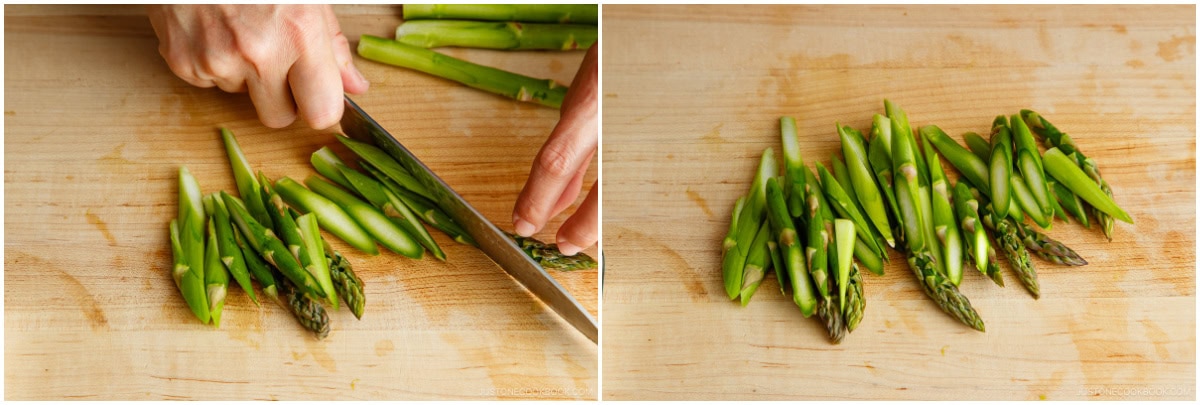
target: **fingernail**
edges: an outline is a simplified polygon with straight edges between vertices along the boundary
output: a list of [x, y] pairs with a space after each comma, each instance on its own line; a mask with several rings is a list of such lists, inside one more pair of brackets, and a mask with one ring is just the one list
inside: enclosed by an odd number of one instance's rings
[[562, 241], [557, 242], [557, 247], [561, 253], [568, 256], [572, 256], [582, 251], [583, 249], [568, 242]]
[[519, 218], [514, 217], [514, 224], [515, 232], [519, 235], [523, 237], [530, 237], [537, 231], [534, 225]]
[[369, 82], [361, 72], [355, 67], [353, 67], [353, 70], [359, 81], [365, 85], [369, 85]]

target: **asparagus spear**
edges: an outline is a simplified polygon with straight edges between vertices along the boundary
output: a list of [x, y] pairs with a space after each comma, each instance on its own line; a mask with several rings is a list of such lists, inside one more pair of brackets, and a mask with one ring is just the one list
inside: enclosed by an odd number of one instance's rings
[[547, 244], [531, 237], [528, 238], [509, 233], [509, 235], [523, 251], [543, 267], [549, 269], [554, 269], [562, 271], [570, 271], [597, 268], [597, 262], [591, 257], [581, 252], [571, 256], [564, 255], [555, 244]]
[[598, 40], [598, 32], [595, 26], [565, 24], [550, 24], [507, 22], [492, 22], [445, 20], [420, 20], [405, 22], [397, 27], [395, 35], [396, 40], [406, 44], [424, 48], [447, 47], [464, 47], [509, 50], [558, 50], [565, 51], [589, 48]]
[[1067, 188], [1095, 208], [1119, 220], [1132, 224], [1132, 218], [1113, 201], [1111, 197], [1060, 150], [1056, 148], [1049, 148], [1043, 156], [1047, 172]]
[[[373, 168], [402, 187], [430, 200], [436, 200], [432, 192], [419, 181], [406, 169], [386, 152], [374, 145], [343, 136], [337, 136], [338, 140], [349, 149], [365, 161]], [[323, 155], [323, 159], [329, 160], [330, 164], [342, 161], [334, 156], [332, 161], [328, 155]]]
[[399, 198], [380, 183], [369, 176], [340, 164], [334, 169], [351, 185], [350, 189], [355, 191], [398, 225], [407, 233], [416, 237], [422, 246], [427, 249], [439, 260], [445, 261], [445, 254], [422, 225], [417, 217]]
[[1044, 178], [1045, 173], [1036, 142], [1034, 141], [1031, 131], [1018, 115], [1013, 115], [1010, 119], [1010, 123], [1016, 148], [1016, 166], [1027, 187], [1037, 203], [1036, 207], [1040, 210], [1040, 215], [1033, 215], [1026, 207], [1026, 213], [1030, 215], [1039, 226], [1047, 229], [1050, 225], [1050, 219], [1053, 214], [1053, 209], [1050, 199], [1051, 195]]
[[740, 213], [735, 214], [736, 229], [731, 229], [734, 233], [732, 248], [726, 250], [726, 254], [723, 258], [722, 270], [727, 294], [731, 300], [736, 298], [740, 293], [743, 283], [743, 276], [747, 258], [750, 252], [750, 248], [763, 217], [766, 197], [765, 190], [767, 179], [773, 177], [778, 170], [774, 155], [773, 149], [767, 147], [762, 154], [758, 168], [743, 208]]
[[915, 155], [910, 144], [897, 135], [893, 137], [892, 158], [895, 174], [895, 192], [901, 215], [899, 219], [904, 228], [904, 237], [908, 250], [908, 263], [910, 268], [918, 278], [926, 294], [947, 313], [961, 322], [978, 330], [984, 331], [984, 324], [966, 297], [960, 293], [955, 285], [940, 272], [934, 262], [936, 257], [932, 248], [935, 243], [925, 240], [922, 230], [922, 211], [918, 206], [921, 195], [917, 184], [919, 175], [916, 163], [920, 161]]
[[300, 261], [321, 287], [335, 310], [339, 307], [337, 296], [338, 291], [333, 282], [324, 247], [325, 243], [321, 236], [317, 220], [312, 213], [300, 215], [289, 209], [288, 216], [292, 217], [300, 232], [306, 255]]
[[1090, 228], [1090, 223], [1084, 209], [1084, 205], [1078, 197], [1058, 181], [1051, 181], [1051, 186], [1056, 198], [1062, 207], [1079, 221], [1086, 228]]
[[1016, 229], [1016, 224], [1011, 218], [996, 216], [992, 210], [985, 209], [980, 212], [984, 225], [996, 232], [999, 243], [1009, 261], [1010, 265], [1016, 273], [1018, 278], [1035, 299], [1040, 297], [1040, 289], [1037, 279], [1036, 271], [1025, 247]]
[[263, 293], [273, 300], [281, 304], [275, 279], [272, 272], [265, 261], [244, 241], [243, 237], [239, 231], [235, 230], [232, 234], [234, 240], [238, 248], [241, 252], [246, 266], [251, 277], [259, 282], [262, 287]]
[[859, 270], [857, 263], [853, 263], [851, 267], [848, 279], [848, 283], [843, 289], [847, 290], [847, 300], [844, 316], [847, 332], [853, 332], [861, 321], [865, 307], [865, 296], [863, 292], [863, 285], [862, 274]]
[[1011, 208], [1019, 211], [1019, 207], [1013, 207], [1012, 199], [1010, 192], [1012, 159], [1011, 154], [1012, 148], [1010, 131], [1007, 125], [1007, 119], [1003, 116], [997, 116], [993, 122], [991, 141], [991, 156], [989, 168], [989, 182], [991, 191], [989, 195], [992, 201], [991, 205], [997, 217], [1003, 218], [1007, 216]]
[[[1028, 110], [1022, 110], [1020, 114], [1034, 133], [1046, 140], [1048, 147], [1057, 147], [1066, 155], [1073, 158], [1077, 164], [1101, 189], [1111, 200], [1112, 192], [1108, 184], [1100, 175], [1099, 169], [1094, 160], [1083, 155], [1074, 144], [1068, 135], [1060, 131], [1046, 119], [1035, 112]], [[1106, 236], [1110, 241], [1114, 224], [1113, 217], [1099, 209], [1092, 207], [1092, 211]], [[1080, 219], [1087, 226], [1086, 215]]]
[[776, 241], [777, 237], [773, 227], [772, 230], [771, 239], [768, 240], [767, 244], [770, 257], [770, 264], [776, 276], [780, 289], [781, 294], [786, 296], [787, 294], [786, 287], [789, 283], [781, 256]]
[[780, 250], [781, 261], [774, 267], [777, 273], [786, 272], [793, 291], [793, 301], [800, 309], [805, 318], [812, 316], [816, 307], [816, 298], [798, 233], [785, 204], [781, 187], [775, 178], [769, 178], [767, 184], [767, 215]]
[[1003, 286], [1003, 281], [998, 268], [989, 256], [990, 244], [978, 213], [979, 203], [972, 194], [966, 183], [960, 181], [955, 186], [953, 198], [957, 214], [958, 223], [964, 236], [964, 240], [977, 269], [983, 274], [991, 279], [999, 285]]
[[879, 256], [864, 242], [863, 235], [858, 235], [853, 248], [854, 257], [860, 261], [868, 270], [877, 275], [883, 275], [884, 270], [883, 263], [883, 259]]
[[214, 195], [205, 198], [211, 198], [214, 209], [214, 221], [220, 259], [241, 288], [245, 291], [255, 304], [259, 304], [250, 281], [250, 274], [242, 252], [234, 239], [234, 233], [228, 210], [221, 198]]
[[290, 310], [301, 325], [315, 334], [318, 339], [324, 339], [331, 331], [328, 314], [319, 302], [311, 298], [297, 288], [288, 278], [283, 277], [278, 284], [279, 289], [286, 299]]
[[1032, 227], [1024, 223], [1015, 223], [1015, 227], [1016, 233], [1023, 242], [1026, 248], [1044, 259], [1059, 264], [1074, 266], [1082, 266], [1089, 263], [1071, 249], [1064, 244], [1051, 238], [1044, 234], [1039, 232]]
[[[828, 252], [832, 243], [833, 221], [833, 216], [828, 207], [828, 203], [815, 176], [811, 171], [806, 169], [806, 188], [805, 192], [808, 207], [807, 218], [808, 228], [806, 254], [808, 261], [809, 274], [821, 297], [828, 301], [830, 296], [834, 291], [831, 285]], [[821, 311], [819, 305], [817, 311]]]
[[743, 275], [743, 282], [738, 296], [742, 306], [746, 306], [764, 278], [768, 263], [768, 253], [767, 242], [770, 238], [770, 230], [767, 221], [763, 220], [761, 223], [750, 246], [750, 250], [745, 263]]
[[1051, 225], [1050, 218], [1042, 212], [1034, 195], [1027, 187], [1028, 181], [1022, 178], [1020, 174], [1015, 172], [1010, 174], [1010, 188], [1013, 202], [1025, 212], [1038, 225], [1048, 229]]
[[211, 216], [208, 221], [207, 238], [204, 257], [206, 296], [209, 307], [210, 318], [215, 327], [219, 327], [227, 290], [229, 275], [220, 256], [214, 222]]
[[833, 175], [833, 177], [841, 188], [846, 196], [850, 198], [854, 205], [859, 208], [860, 213], [862, 213], [862, 207], [850, 179], [849, 170], [846, 165], [839, 156], [839, 153], [835, 152], [831, 154], [831, 164], [829, 170]]
[[887, 201], [893, 218], [900, 218], [899, 209], [895, 198], [893, 185], [892, 164], [890, 156], [891, 134], [891, 127], [890, 120], [881, 115], [875, 114], [872, 130], [872, 138], [869, 144], [868, 155], [868, 161], [878, 183], [883, 190], [883, 194]]
[[358, 320], [362, 318], [365, 304], [365, 295], [362, 281], [354, 272], [350, 262], [340, 254], [334, 251], [330, 245], [322, 239], [324, 245], [323, 249], [327, 259], [332, 281], [337, 294], [342, 297]]
[[842, 313], [839, 309], [840, 305], [837, 301], [837, 295], [820, 297], [818, 300], [816, 308], [816, 313], [823, 323], [829, 335], [831, 342], [838, 344], [845, 338], [846, 327]]
[[963, 276], [962, 261], [963, 257], [962, 240], [956, 220], [948, 183], [940, 162], [939, 156], [926, 142], [928, 164], [931, 175], [931, 185], [932, 191], [931, 198], [932, 224], [934, 228], [934, 234], [940, 243], [942, 256], [939, 257], [944, 265], [949, 280], [956, 286], [960, 285]]
[[364, 58], [396, 66], [412, 69], [461, 83], [470, 87], [490, 92], [520, 101], [533, 102], [553, 108], [559, 108], [565, 95], [567, 87], [557, 83], [553, 80], [537, 79], [461, 60], [426, 49], [371, 35], [361, 35], [357, 53]]
[[791, 117], [780, 117], [782, 151], [784, 159], [785, 171], [784, 170], [785, 181], [782, 185], [789, 192], [785, 194], [788, 200], [788, 209], [790, 214], [799, 217], [803, 213], [805, 204], [804, 193], [806, 178], [804, 173], [806, 170], [800, 150], [795, 119]]
[[[906, 112], [896, 104], [885, 98], [885, 111], [892, 125], [892, 133], [894, 138], [908, 143], [909, 148], [915, 157], [915, 166], [918, 176], [918, 185], [928, 185], [929, 181], [929, 172], [920, 150], [917, 144], [907, 116]], [[895, 148], [894, 139], [891, 151], [894, 157]]]
[[313, 175], [306, 179], [305, 183], [311, 190], [335, 203], [342, 208], [376, 240], [382, 245], [395, 252], [409, 257], [418, 259], [423, 256], [424, 248], [411, 236], [375, 208], [347, 192], [317, 176]]
[[[179, 276], [179, 287], [184, 298], [194, 315], [204, 324], [208, 324], [211, 318], [207, 297], [204, 268], [204, 225], [207, 220], [202, 205], [200, 187], [195, 178], [185, 166], [181, 166], [179, 172], [179, 198], [178, 237], [183, 259], [186, 263], [186, 272]], [[175, 273], [182, 269], [176, 264]]]
[[964, 140], [969, 150], [985, 164], [989, 161], [991, 154], [991, 147], [990, 143], [977, 133], [973, 132], [968, 132], [963, 134]]
[[282, 177], [276, 181], [275, 190], [286, 203], [303, 211], [316, 213], [320, 224], [322, 228], [329, 231], [357, 249], [372, 255], [378, 254], [378, 250], [373, 239], [342, 207], [325, 197], [304, 187], [297, 182], [287, 177]]
[[985, 159], [981, 159], [977, 154], [964, 148], [948, 136], [938, 127], [934, 125], [928, 125], [919, 129], [922, 137], [934, 146], [968, 181], [981, 190], [990, 190], [989, 169]]
[[824, 166], [818, 163], [817, 166], [821, 181], [820, 183], [832, 204], [833, 209], [842, 217], [850, 219], [856, 228], [858, 233], [866, 237], [867, 241], [871, 242], [870, 246], [877, 254], [881, 254], [884, 250], [883, 244], [871, 237], [870, 225], [864, 217], [859, 208], [852, 198], [846, 192]]
[[849, 284], [850, 271], [853, 255], [853, 247], [856, 237], [855, 226], [853, 222], [843, 219], [835, 219], [834, 223], [835, 231], [835, 244], [837, 256], [837, 270], [838, 300], [841, 311], [845, 311], [846, 300], [846, 296]]
[[[891, 228], [879, 189], [880, 185], [876, 181], [868, 167], [868, 154], [861, 135], [847, 127], [842, 127], [838, 125], [838, 131], [841, 139], [842, 151], [847, 160], [846, 164], [850, 182], [855, 193], [856, 200], [861, 204], [863, 210], [873, 227], [882, 237], [886, 242], [888, 246], [895, 247], [895, 242], [891, 232]], [[835, 169], [838, 163], [835, 159]]]
[[247, 210], [254, 218], [266, 227], [273, 227], [265, 207], [265, 201], [259, 198], [260, 184], [256, 179], [245, 155], [232, 132], [223, 126], [220, 130], [227, 155], [229, 159], [239, 195], [245, 202]]
[[404, 188], [365, 161], [360, 161], [360, 166], [369, 173], [393, 194], [397, 196], [403, 204], [416, 213], [422, 221], [444, 233], [456, 242], [472, 246], [478, 246], [472, 237], [434, 203], [412, 191]]
[[456, 19], [498, 21], [516, 21], [525, 22], [594, 24], [598, 22], [598, 6], [594, 4], [573, 4], [569, 5], [549, 4], [523, 4], [511, 5], [489, 4], [405, 4], [403, 8], [403, 20], [436, 19]]
[[309, 272], [305, 270], [277, 236], [273, 230], [264, 227], [252, 218], [240, 201], [227, 193], [222, 192], [221, 196], [230, 212], [233, 222], [241, 232], [247, 245], [251, 246], [268, 263], [275, 267], [288, 279], [298, 284], [304, 294], [313, 294], [320, 297], [326, 297], [323, 289], [316, 281]]

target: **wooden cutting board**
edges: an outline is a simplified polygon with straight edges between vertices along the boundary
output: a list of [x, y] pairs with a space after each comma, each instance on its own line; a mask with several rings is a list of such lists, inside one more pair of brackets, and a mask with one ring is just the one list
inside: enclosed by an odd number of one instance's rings
[[[359, 321], [344, 307], [331, 315], [334, 332], [322, 342], [300, 328], [289, 312], [270, 302], [257, 307], [236, 287], [231, 287], [220, 329], [201, 325], [189, 311], [169, 276], [171, 261], [166, 225], [176, 212], [176, 178], [179, 165], [187, 165], [206, 192], [236, 189], [216, 128], [225, 125], [236, 133], [252, 165], [274, 179], [285, 175], [300, 180], [314, 173], [308, 155], [327, 144], [346, 159], [351, 155], [326, 131], [310, 130], [300, 123], [277, 131], [261, 126], [247, 96], [191, 87], [173, 75], [157, 52], [157, 41], [141, 7], [75, 6], [6, 6], [5, 11], [5, 301], [5, 395], [7, 399], [545, 399], [596, 399], [598, 347], [563, 321], [478, 250], [433, 233], [450, 258], [413, 260], [388, 252], [370, 258], [338, 240], [332, 244], [348, 256], [366, 286], [366, 315]], [[355, 61], [371, 83], [370, 92], [354, 99], [500, 228], [511, 228], [511, 210], [535, 154], [558, 119], [555, 110], [508, 100], [443, 80], [361, 59]], [[525, 74], [570, 83], [584, 53], [451, 50], [446, 53]], [[340, 6], [335, 9], [352, 46], [363, 33], [390, 37], [400, 20], [400, 7]], [[597, 315], [597, 271], [551, 274], [592, 312]], [[538, 236], [552, 241], [562, 215]], [[584, 184], [596, 181], [594, 164]]]
[[[607, 255], [604, 300], [604, 399], [1195, 399], [1195, 271], [1195, 6], [959, 6], [651, 7], [614, 5], [604, 7], [603, 91], [604, 239]], [[1000, 289], [974, 270], [966, 273], [962, 289], [986, 322], [986, 334], [958, 325], [924, 295], [899, 253], [893, 252], [885, 276], [865, 276], [865, 320], [839, 345], [831, 345], [817, 319], [804, 319], [770, 273], [747, 308], [726, 300], [720, 275], [721, 245], [735, 198], [746, 193], [763, 148], [779, 149], [778, 118], [787, 114], [798, 118], [802, 152], [809, 166], [840, 152], [835, 122], [867, 130], [873, 114], [882, 113], [884, 97], [904, 106], [914, 126], [936, 124], [957, 139], [965, 131], [986, 132], [993, 117], [1027, 108], [1042, 112], [1098, 161], [1119, 202], [1136, 219], [1136, 225], [1117, 223], [1113, 241], [1077, 224], [1056, 223], [1048, 234], [1072, 247], [1091, 263], [1077, 268], [1053, 265], [1035, 258], [1043, 298], [1034, 300], [1005, 266], [1006, 287]]]

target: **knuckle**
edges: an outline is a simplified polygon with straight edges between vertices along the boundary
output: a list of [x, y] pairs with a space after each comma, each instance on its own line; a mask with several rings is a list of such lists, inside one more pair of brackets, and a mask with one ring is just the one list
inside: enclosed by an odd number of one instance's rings
[[537, 160], [536, 169], [542, 173], [557, 178], [566, 178], [575, 174], [576, 168], [574, 167], [575, 155], [572, 151], [558, 143], [554, 143], [546, 146], [542, 151]]

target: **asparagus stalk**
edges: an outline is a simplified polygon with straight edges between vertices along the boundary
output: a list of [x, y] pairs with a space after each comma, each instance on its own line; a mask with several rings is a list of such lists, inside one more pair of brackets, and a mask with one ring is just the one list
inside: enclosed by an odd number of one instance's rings
[[757, 289], [765, 277], [768, 261], [768, 253], [767, 242], [770, 238], [770, 230], [767, 221], [762, 221], [750, 246], [750, 251], [745, 263], [743, 275], [743, 282], [738, 296], [742, 306], [746, 306]]
[[928, 164], [930, 169], [932, 192], [931, 196], [932, 220], [935, 235], [942, 248], [940, 256], [950, 282], [957, 286], [961, 284], [963, 273], [962, 262], [963, 258], [962, 239], [955, 216], [947, 178], [941, 166], [939, 155], [926, 144]]
[[[392, 180], [402, 187], [430, 200], [436, 200], [432, 192], [419, 181], [406, 169], [386, 152], [374, 145], [343, 136], [337, 136], [339, 141], [384, 176]], [[342, 161], [333, 156], [335, 160], [329, 159], [329, 155], [323, 155], [323, 159], [329, 160], [330, 164]]]
[[447, 47], [464, 47], [507, 50], [558, 50], [565, 51], [589, 48], [598, 40], [597, 27], [585, 25], [466, 21], [450, 20], [419, 20], [405, 22], [397, 27], [395, 35], [396, 40], [406, 44], [424, 48]]
[[927, 125], [920, 129], [921, 136], [934, 146], [968, 181], [981, 190], [990, 190], [989, 169], [985, 159], [981, 159], [977, 154], [964, 148], [948, 136], [938, 127], [934, 125]]
[[998, 241], [1008, 260], [1010, 265], [1022, 283], [1035, 299], [1040, 297], [1040, 289], [1037, 279], [1036, 271], [1025, 247], [1016, 229], [1016, 223], [1011, 218], [996, 216], [992, 210], [986, 209], [980, 213], [985, 226], [997, 233]]
[[267, 213], [265, 203], [259, 196], [260, 184], [255, 177], [246, 157], [234, 135], [229, 129], [221, 127], [220, 131], [227, 155], [229, 159], [239, 195], [245, 202], [248, 212], [258, 221], [266, 227], [274, 227]]
[[444, 233], [456, 242], [472, 246], [478, 246], [472, 237], [434, 203], [412, 191], [404, 188], [365, 161], [360, 161], [360, 166], [368, 172], [386, 188], [400, 199], [402, 203], [419, 216], [422, 221]]
[[[808, 207], [807, 218], [808, 228], [806, 254], [808, 261], [809, 274], [821, 297], [827, 302], [834, 291], [832, 286], [829, 271], [829, 260], [828, 253], [832, 244], [833, 216], [828, 207], [829, 205], [821, 191], [820, 184], [811, 170], [805, 169], [806, 187], [805, 193]], [[817, 311], [821, 311], [819, 305]]]
[[[179, 172], [179, 200], [178, 237], [183, 259], [187, 265], [186, 272], [179, 277], [179, 287], [184, 298], [194, 315], [205, 324], [210, 323], [211, 315], [208, 305], [204, 269], [205, 248], [204, 241], [204, 225], [207, 220], [204, 212], [199, 184], [186, 167], [181, 166]], [[180, 271], [178, 264], [175, 271]]]
[[1111, 197], [1058, 148], [1050, 148], [1043, 155], [1046, 171], [1064, 186], [1095, 208], [1116, 219], [1132, 224], [1132, 218], [1113, 201]]
[[1082, 202], [1078, 197], [1058, 181], [1051, 182], [1052, 190], [1061, 206], [1079, 221], [1086, 229], [1091, 227]]
[[[895, 242], [891, 232], [891, 228], [879, 189], [879, 185], [868, 167], [868, 154], [861, 135], [847, 127], [839, 126], [838, 131], [841, 139], [842, 151], [847, 160], [846, 164], [850, 182], [854, 187], [846, 187], [855, 191], [854, 195], [873, 227], [882, 237], [886, 242], [888, 246], [895, 247]], [[839, 161], [835, 160], [835, 169]]]
[[286, 299], [290, 310], [299, 323], [305, 328], [314, 333], [318, 339], [324, 339], [331, 331], [328, 314], [318, 301], [311, 298], [295, 286], [286, 276], [278, 284], [280, 291]]
[[991, 152], [991, 147], [990, 143], [977, 133], [973, 132], [968, 132], [963, 134], [964, 140], [969, 150], [985, 164], [990, 160]]
[[997, 116], [993, 122], [991, 141], [991, 156], [989, 168], [989, 182], [991, 191], [989, 195], [992, 201], [991, 205], [997, 217], [1007, 217], [1011, 207], [1014, 211], [1020, 209], [1014, 206], [1010, 192], [1012, 159], [1011, 154], [1012, 149], [1011, 136], [1005, 116]]
[[240, 232], [235, 230], [232, 235], [235, 242], [242, 255], [249, 273], [253, 279], [258, 281], [262, 287], [263, 293], [276, 302], [283, 304], [278, 295], [278, 290], [274, 276], [267, 264], [244, 240]]
[[847, 288], [849, 284], [850, 271], [853, 255], [853, 246], [856, 239], [855, 224], [849, 220], [841, 219], [834, 220], [835, 234], [835, 242], [837, 257], [837, 276], [839, 310], [845, 312]]
[[[1035, 112], [1028, 110], [1022, 110], [1020, 114], [1032, 131], [1040, 137], [1045, 139], [1048, 147], [1057, 147], [1066, 155], [1072, 158], [1077, 164], [1101, 189], [1111, 200], [1112, 192], [1108, 184], [1100, 175], [1099, 169], [1094, 160], [1085, 156], [1081, 153], [1067, 134], [1063, 133], [1047, 120]], [[1092, 207], [1091, 210], [1096, 217], [1106, 237], [1110, 240], [1114, 224], [1112, 216], [1099, 209]], [[1086, 215], [1079, 219], [1087, 226]]]
[[781, 261], [774, 267], [777, 273], [785, 272], [793, 290], [793, 301], [800, 309], [804, 317], [809, 317], [814, 314], [817, 300], [810, 277], [809, 271], [801, 245], [799, 234], [794, 226], [791, 216], [784, 201], [782, 188], [775, 178], [769, 178], [767, 184], [767, 215], [780, 251]]
[[209, 307], [210, 318], [214, 326], [219, 327], [227, 290], [229, 275], [220, 256], [214, 222], [211, 216], [208, 221], [207, 238], [204, 257], [206, 296]]
[[1020, 174], [1014, 172], [1010, 176], [1010, 188], [1013, 201], [1038, 225], [1048, 229], [1051, 225], [1050, 218], [1042, 212], [1032, 191], [1027, 188], [1028, 181], [1022, 178]]
[[1013, 115], [1010, 119], [1010, 123], [1016, 148], [1016, 166], [1029, 191], [1036, 202], [1036, 206], [1040, 213], [1035, 215], [1026, 208], [1026, 213], [1030, 215], [1039, 226], [1047, 229], [1050, 225], [1050, 220], [1053, 214], [1053, 208], [1050, 201], [1051, 195], [1044, 178], [1045, 173], [1036, 142], [1034, 140], [1031, 132], [1022, 119], [1017, 115]]
[[848, 282], [843, 288], [847, 293], [844, 316], [846, 328], [848, 332], [853, 332], [861, 321], [865, 308], [865, 296], [863, 292], [863, 285], [862, 274], [859, 270], [857, 262], [851, 265]]
[[932, 263], [933, 257], [929, 252], [911, 252], [907, 260], [909, 266], [921, 281], [922, 286], [927, 295], [931, 297], [939, 306], [942, 310], [964, 324], [982, 332], [986, 330], [984, 323], [972, 306], [966, 296], [962, 294], [955, 286], [937, 272]]
[[998, 285], [1004, 286], [1004, 279], [1000, 272], [1000, 266], [996, 261], [996, 252], [992, 249], [982, 221], [979, 217], [979, 200], [975, 198], [967, 184], [961, 181], [954, 185], [954, 211], [959, 213], [959, 224], [963, 234], [962, 240], [966, 241], [967, 253], [978, 269], [982, 273]]
[[230, 212], [233, 222], [241, 232], [247, 245], [251, 246], [263, 259], [281, 272], [288, 279], [297, 284], [304, 294], [313, 294], [320, 297], [326, 297], [323, 289], [316, 281], [309, 272], [304, 269], [296, 258], [285, 246], [282, 240], [278, 238], [273, 230], [264, 227], [256, 221], [252, 217], [241, 203], [228, 193], [222, 192], [221, 196]]
[[727, 294], [731, 300], [737, 298], [741, 291], [746, 260], [750, 252], [750, 248], [763, 217], [766, 197], [765, 190], [767, 179], [773, 177], [778, 170], [774, 155], [773, 149], [767, 147], [762, 154], [759, 165], [744, 206], [740, 213], [735, 214], [736, 229], [733, 239], [733, 248], [727, 250], [723, 260], [722, 270]]
[[324, 252], [328, 261], [331, 279], [338, 295], [342, 297], [357, 319], [361, 319], [364, 311], [365, 301], [365, 295], [362, 281], [353, 270], [351, 263], [340, 254], [334, 251], [330, 245], [322, 239]]
[[767, 244], [770, 257], [770, 263], [779, 285], [781, 294], [786, 296], [787, 294], [786, 287], [789, 283], [781, 255], [776, 241], [778, 238], [773, 227], [772, 229], [771, 239], [768, 240]]
[[353, 190], [354, 186], [349, 181], [342, 173], [339, 166], [349, 166], [327, 146], [323, 146], [312, 154], [310, 158], [310, 162], [313, 167], [318, 173], [337, 184], [345, 188]]
[[405, 4], [403, 8], [403, 20], [436, 19], [453, 19], [555, 23], [564, 24], [569, 23], [597, 25], [599, 12], [596, 4], [574, 4], [570, 5], [548, 4], [523, 4], [511, 5], [489, 4]]
[[1064, 244], [1051, 238], [1044, 234], [1039, 232], [1032, 227], [1024, 223], [1015, 223], [1015, 227], [1016, 233], [1023, 242], [1026, 248], [1044, 259], [1059, 264], [1073, 266], [1082, 266], [1089, 263], [1071, 249]]
[[188, 273], [190, 269], [187, 258], [186, 258], [179, 233], [178, 219], [173, 218], [169, 224], [169, 238], [171, 243], [174, 265], [171, 274], [176, 286], [182, 290], [181, 281], [184, 276]]
[[571, 256], [564, 255], [555, 244], [547, 244], [531, 237], [527, 238], [511, 233], [509, 235], [523, 251], [543, 267], [549, 269], [554, 269], [562, 271], [570, 271], [597, 268], [597, 262], [591, 257], [581, 252]]
[[868, 155], [868, 161], [878, 183], [882, 188], [893, 218], [899, 218], [900, 214], [894, 193], [892, 167], [890, 147], [891, 143], [891, 127], [890, 120], [877, 113], [874, 117], [872, 132], [872, 138], [869, 144]]
[[372, 255], [378, 255], [378, 250], [372, 237], [339, 205], [325, 197], [306, 188], [297, 182], [287, 177], [276, 180], [275, 190], [286, 203], [303, 211], [316, 213], [321, 227], [329, 231], [357, 249]]
[[339, 307], [337, 296], [338, 292], [334, 285], [324, 249], [324, 241], [321, 236], [317, 220], [314, 214], [297, 215], [295, 211], [289, 210], [288, 216], [292, 217], [300, 232], [306, 256], [300, 261], [321, 287], [335, 310]]
[[868, 270], [877, 275], [883, 275], [884, 271], [883, 263], [883, 259], [873, 251], [871, 247], [864, 242], [863, 235], [858, 235], [853, 247], [854, 257], [860, 261]]
[[829, 171], [832, 173], [833, 177], [841, 188], [846, 196], [848, 196], [855, 206], [859, 208], [861, 214], [863, 210], [852, 184], [847, 166], [841, 159], [838, 152], [834, 152], [831, 156], [831, 163]]
[[411, 211], [399, 198], [380, 183], [369, 176], [340, 164], [334, 169], [351, 185], [350, 189], [355, 191], [403, 229], [407, 233], [416, 237], [422, 246], [430, 251], [438, 259], [444, 262], [446, 257], [444, 252], [437, 244], [429, 233], [421, 224], [416, 214]]
[[[918, 175], [918, 185], [927, 185], [929, 182], [929, 172], [920, 150], [917, 144], [907, 116], [906, 112], [896, 104], [885, 98], [885, 111], [892, 125], [892, 133], [894, 138], [908, 143], [908, 145], [915, 157], [915, 165]], [[894, 156], [895, 147], [893, 139], [892, 151]]]
[[371, 35], [362, 35], [358, 47], [358, 54], [366, 59], [415, 70], [461, 83], [470, 87], [490, 92], [520, 101], [531, 102], [554, 108], [559, 108], [565, 95], [567, 87], [547, 79], [537, 79], [465, 61], [426, 49]]
[[806, 170], [800, 150], [795, 119], [791, 117], [780, 117], [782, 153], [784, 158], [785, 174], [785, 183], [780, 185], [790, 192], [785, 193], [788, 200], [788, 209], [790, 214], [799, 217], [803, 213], [805, 204], [804, 193], [806, 178], [805, 174]]
[[884, 250], [883, 244], [871, 237], [870, 225], [859, 210], [859, 208], [852, 198], [846, 192], [824, 166], [818, 163], [817, 166], [821, 181], [822, 186], [829, 199], [832, 203], [833, 208], [841, 217], [850, 219], [852, 223], [857, 229], [857, 233], [863, 235], [871, 243], [870, 247], [878, 254]]
[[846, 326], [842, 313], [839, 309], [840, 305], [837, 301], [837, 295], [819, 297], [816, 308], [816, 313], [823, 323], [829, 335], [830, 340], [835, 344], [839, 344], [845, 338]]
[[421, 258], [425, 249], [407, 233], [375, 208], [335, 185], [314, 175], [306, 178], [305, 183], [311, 190], [335, 203], [342, 208], [376, 240], [382, 245], [395, 252], [413, 258]]
[[243, 253], [234, 239], [234, 232], [228, 210], [219, 196], [211, 195], [205, 198], [211, 198], [214, 209], [214, 221], [220, 259], [228, 271], [256, 305], [260, 305], [250, 281], [250, 274]]

